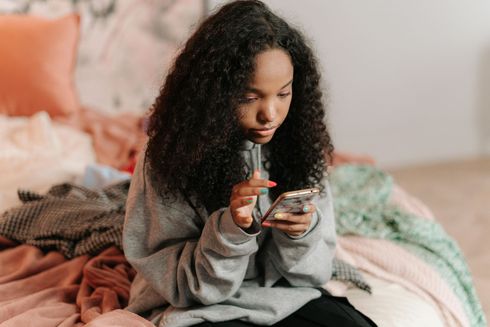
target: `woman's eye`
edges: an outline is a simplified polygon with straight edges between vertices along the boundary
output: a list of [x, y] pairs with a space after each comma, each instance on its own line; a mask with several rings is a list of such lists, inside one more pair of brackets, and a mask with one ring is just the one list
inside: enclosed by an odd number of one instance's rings
[[279, 97], [284, 98], [288, 97], [291, 93], [289, 92], [285, 93], [281, 93], [280, 92]]
[[254, 101], [258, 99], [255, 97], [245, 97], [240, 100], [241, 103], [245, 103], [245, 104], [254, 102]]

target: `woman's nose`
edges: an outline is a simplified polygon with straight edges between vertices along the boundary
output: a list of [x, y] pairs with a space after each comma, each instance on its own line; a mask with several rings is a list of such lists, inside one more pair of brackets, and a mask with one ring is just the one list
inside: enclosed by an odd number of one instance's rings
[[277, 110], [276, 105], [273, 101], [265, 101], [261, 107], [259, 114], [259, 119], [260, 121], [265, 123], [269, 122], [273, 122], [275, 119], [277, 114]]

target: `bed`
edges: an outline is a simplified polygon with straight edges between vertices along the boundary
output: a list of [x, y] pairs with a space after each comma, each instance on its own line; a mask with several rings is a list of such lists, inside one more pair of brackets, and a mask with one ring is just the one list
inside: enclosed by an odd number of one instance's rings
[[[117, 2], [67, 1], [26, 1], [17, 6], [8, 1], [0, 1], [0, 47], [3, 57], [0, 61], [0, 326], [94, 326], [154, 326], [150, 322], [124, 309], [128, 302], [130, 286], [136, 272], [125, 260], [120, 244], [125, 195], [134, 163], [145, 141], [145, 111], [156, 92], [164, 70], [182, 37], [182, 29], [188, 28], [203, 12], [199, 1], [175, 1], [147, 2], [139, 7], [134, 0], [121, 0]], [[337, 152], [329, 175], [335, 198], [338, 241], [336, 259], [354, 269], [362, 280], [343, 278], [341, 268], [324, 287], [334, 294], [347, 297], [355, 306], [381, 326], [486, 326], [486, 321], [464, 258], [456, 243], [444, 231], [428, 207], [400, 187], [389, 174], [377, 167], [371, 159]], [[134, 61], [139, 69], [130, 70], [128, 63]], [[171, 24], [180, 25], [174, 30], [170, 29]]]

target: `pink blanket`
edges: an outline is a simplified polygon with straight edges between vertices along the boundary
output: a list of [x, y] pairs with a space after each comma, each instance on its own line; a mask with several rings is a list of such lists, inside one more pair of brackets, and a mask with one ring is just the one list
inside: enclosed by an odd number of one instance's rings
[[111, 166], [118, 169], [125, 169], [134, 162], [134, 157], [142, 148], [146, 141], [146, 135], [144, 131], [144, 118], [130, 113], [124, 113], [114, 116], [107, 115], [88, 108], [82, 108], [79, 112], [67, 117], [54, 117], [56, 121], [63, 123], [88, 133], [92, 137], [94, 147], [97, 157], [97, 162], [103, 164]]
[[149, 322], [136, 315], [120, 309], [126, 306], [129, 296], [129, 287], [135, 273], [119, 250], [114, 247], [105, 250], [95, 257], [81, 256], [68, 261], [60, 254], [56, 252], [43, 253], [38, 248], [27, 245], [18, 245], [0, 236], [0, 326], [28, 326], [34, 324], [40, 327], [49, 327], [60, 326], [64, 327], [79, 326], [154, 326]]

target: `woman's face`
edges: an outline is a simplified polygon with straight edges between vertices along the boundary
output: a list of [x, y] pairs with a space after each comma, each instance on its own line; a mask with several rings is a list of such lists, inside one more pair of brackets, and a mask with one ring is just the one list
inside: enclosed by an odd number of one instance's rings
[[264, 144], [269, 142], [272, 138], [275, 132], [284, 121], [288, 113], [292, 97], [292, 89], [293, 75], [294, 71], [290, 56], [284, 50], [278, 49], [270, 49], [258, 54], [255, 60], [255, 69], [251, 83], [240, 101], [240, 105], [238, 111], [240, 125], [247, 139], [258, 144]]

